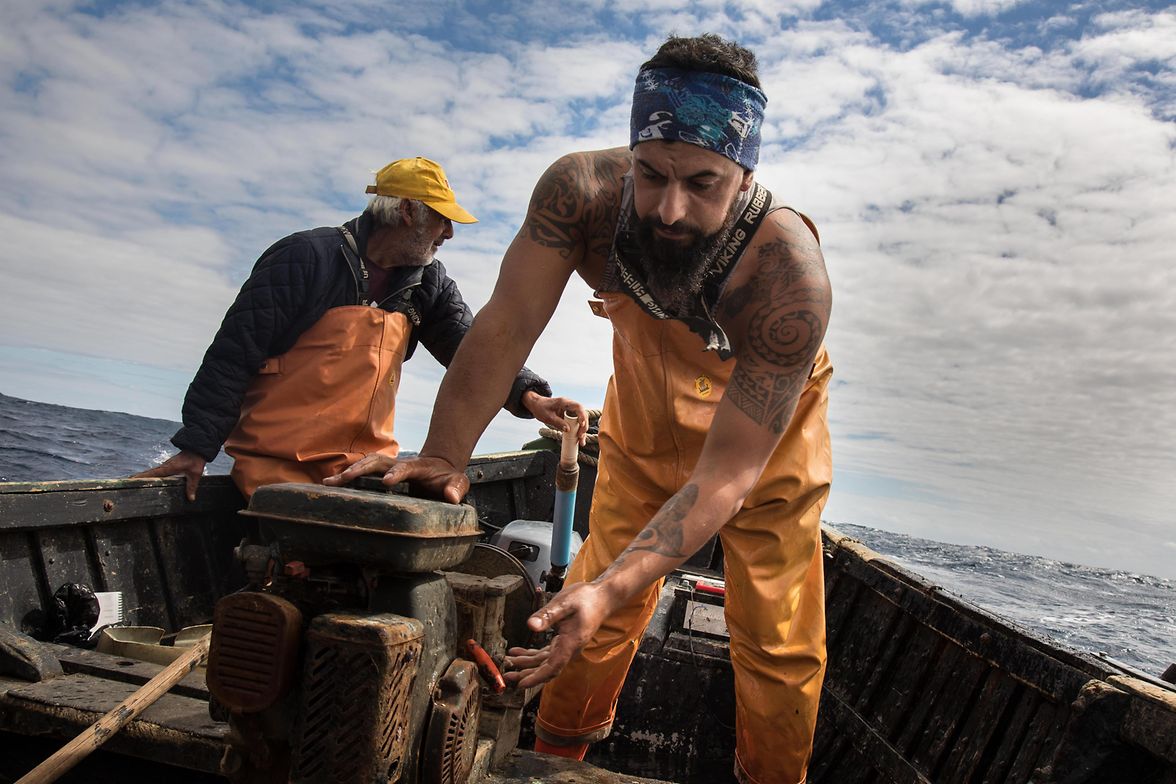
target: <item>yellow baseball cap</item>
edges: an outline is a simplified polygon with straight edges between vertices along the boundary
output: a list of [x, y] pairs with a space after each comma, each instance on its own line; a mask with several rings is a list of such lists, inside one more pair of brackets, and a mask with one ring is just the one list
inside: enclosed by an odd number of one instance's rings
[[421, 201], [445, 217], [455, 222], [465, 224], [477, 222], [476, 218], [459, 205], [442, 168], [438, 163], [423, 157], [395, 160], [376, 172], [376, 184], [367, 186], [366, 193], [387, 196], [393, 196]]

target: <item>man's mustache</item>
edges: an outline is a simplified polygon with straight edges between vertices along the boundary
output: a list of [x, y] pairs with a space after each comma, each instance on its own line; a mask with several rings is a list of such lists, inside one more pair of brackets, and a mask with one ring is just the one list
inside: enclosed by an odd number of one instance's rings
[[700, 227], [682, 220], [676, 222], [672, 224], [665, 224], [658, 218], [651, 218], [646, 220], [647, 225], [651, 228], [676, 233], [685, 233], [696, 237], [701, 236], [703, 233]]

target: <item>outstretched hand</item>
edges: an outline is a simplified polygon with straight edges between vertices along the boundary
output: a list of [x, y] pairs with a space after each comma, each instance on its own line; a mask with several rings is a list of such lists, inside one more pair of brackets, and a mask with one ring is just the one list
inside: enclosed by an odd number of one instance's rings
[[556, 677], [589, 640], [615, 608], [606, 588], [594, 583], [578, 583], [563, 590], [547, 605], [528, 619], [528, 627], [534, 632], [542, 632], [554, 628], [556, 633], [550, 643], [542, 649], [511, 648], [504, 659], [504, 678], [508, 684], [525, 689], [545, 683]]
[[537, 420], [556, 430], [563, 432], [567, 430], [568, 424], [565, 420], [565, 412], [576, 415], [577, 420], [576, 437], [582, 447], [586, 443], [589, 424], [587, 411], [581, 403], [566, 397], [544, 397], [529, 389], [522, 397], [522, 403]]
[[443, 458], [427, 457], [392, 458], [382, 454], [374, 453], [362, 458], [339, 473], [322, 479], [324, 484], [330, 486], [343, 486], [361, 476], [372, 474], [383, 474], [382, 483], [387, 486], [393, 486], [404, 482], [428, 496], [440, 499], [452, 504], [459, 504], [469, 491], [469, 481], [465, 474]]
[[197, 488], [207, 461], [196, 453], [186, 450], [182, 450], [155, 468], [134, 474], [129, 478], [156, 478], [176, 476], [183, 476], [186, 481], [186, 495], [189, 502], [195, 501]]

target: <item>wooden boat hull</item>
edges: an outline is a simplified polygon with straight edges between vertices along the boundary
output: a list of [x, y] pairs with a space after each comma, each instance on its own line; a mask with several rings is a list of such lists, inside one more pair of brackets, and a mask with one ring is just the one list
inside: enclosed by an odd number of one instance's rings
[[[847, 784], [952, 782], [1176, 784], [1176, 693], [1120, 672], [1098, 659], [1059, 647], [947, 593], [831, 529], [825, 531], [829, 659], [809, 782]], [[252, 521], [238, 514], [243, 502], [227, 478], [207, 477], [195, 504], [185, 501], [180, 480], [129, 480], [0, 484], [0, 622], [17, 628], [34, 623], [60, 585], [73, 582], [124, 594], [128, 623], [176, 629], [209, 620], [216, 598], [244, 583], [231, 549], [252, 530]], [[730, 778], [734, 736], [730, 662], [721, 628], [720, 599], [692, 592], [692, 579], [672, 579], [643, 641], [619, 707], [614, 734], [594, 748], [588, 761], [654, 780], [715, 782]], [[17, 776], [52, 751], [58, 741], [24, 743], [22, 736], [68, 737], [159, 669], [149, 664], [126, 664], [94, 652], [59, 649], [67, 680], [36, 685], [0, 675], [0, 780]], [[193, 677], [111, 741], [75, 781], [157, 779], [163, 769], [173, 782], [214, 781], [226, 726], [207, 719], [207, 692], [198, 677]], [[517, 519], [551, 519], [556, 456], [543, 451], [482, 457], [470, 467], [471, 499], [486, 530]], [[584, 532], [592, 475], [582, 474], [577, 528]], [[706, 573], [715, 555], [710, 547], [690, 562], [687, 572]], [[710, 614], [710, 627], [686, 619]]]

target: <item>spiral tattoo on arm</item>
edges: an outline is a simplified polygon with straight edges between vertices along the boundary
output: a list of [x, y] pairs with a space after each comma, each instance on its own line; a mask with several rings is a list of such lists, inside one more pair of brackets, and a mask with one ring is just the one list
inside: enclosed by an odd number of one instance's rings
[[757, 250], [757, 271], [752, 280], [724, 295], [723, 312], [730, 317], [747, 313], [746, 334], [725, 396], [753, 421], [779, 434], [785, 431], [807, 379], [826, 328], [831, 302], [820, 252], [811, 238], [801, 237], [786, 231], [785, 239], [767, 241]]

